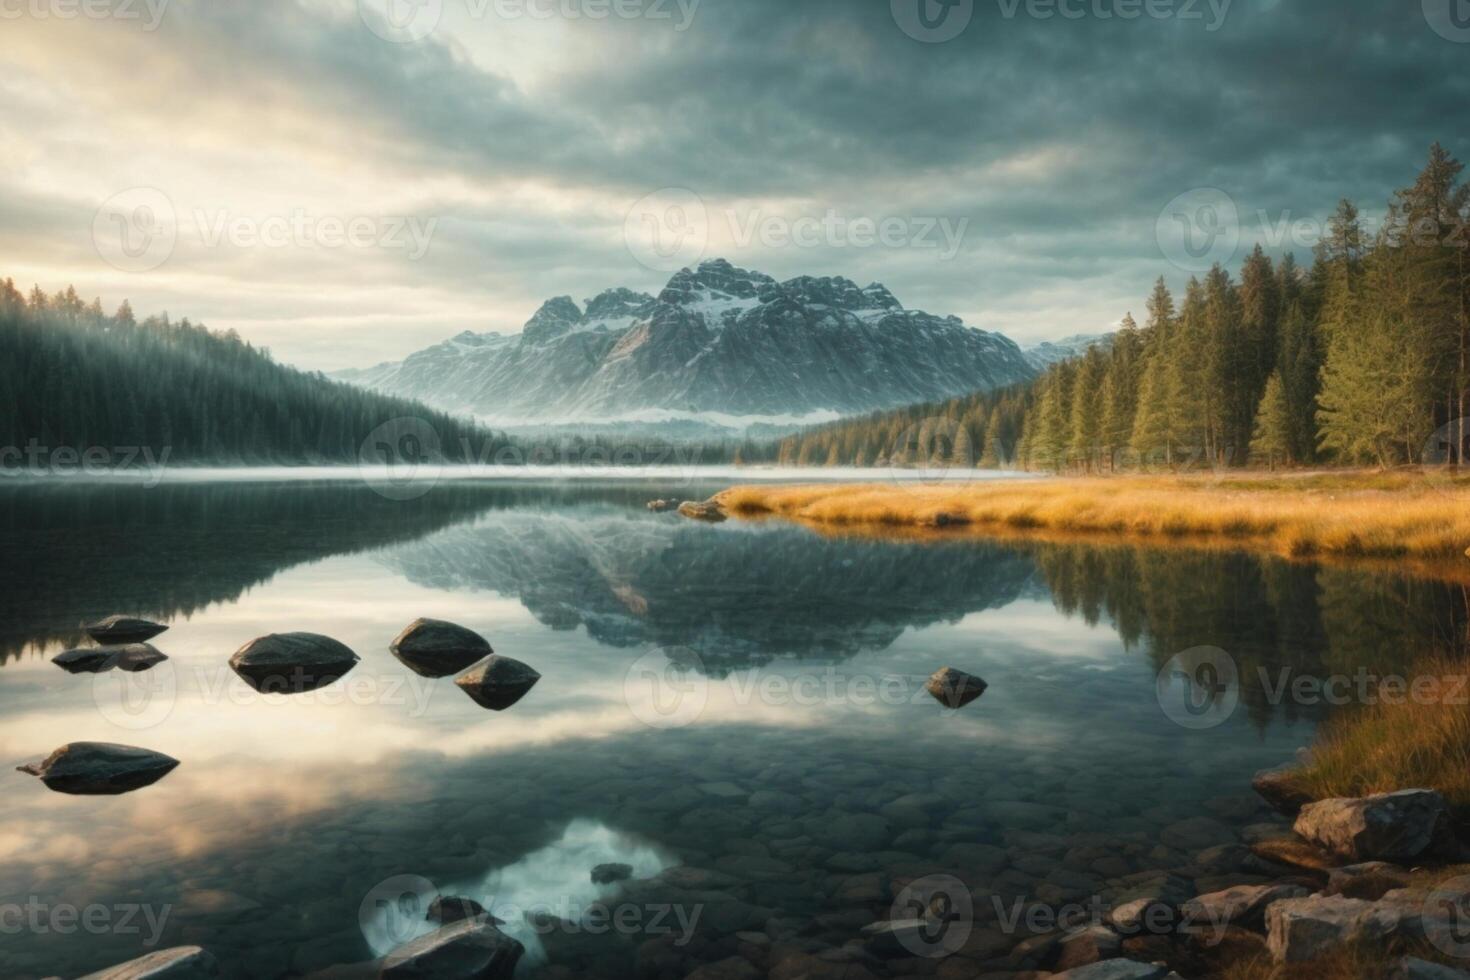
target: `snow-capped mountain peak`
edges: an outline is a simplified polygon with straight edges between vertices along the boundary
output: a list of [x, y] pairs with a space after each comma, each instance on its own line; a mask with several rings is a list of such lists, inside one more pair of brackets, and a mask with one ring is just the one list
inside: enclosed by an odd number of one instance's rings
[[861, 287], [847, 278], [800, 276], [784, 282], [715, 258], [674, 274], [656, 297], [627, 288], [611, 288], [579, 305], [568, 296], [553, 297], [538, 309], [519, 336], [465, 334], [410, 356], [404, 362], [338, 374], [343, 380], [418, 399], [445, 410], [467, 412], [493, 420], [605, 420], [657, 410], [742, 416], [795, 416], [872, 411], [1005, 385], [1032, 377], [1036, 370], [1018, 347], [1004, 336], [968, 327], [956, 317], [938, 317], [904, 305], [880, 282]]

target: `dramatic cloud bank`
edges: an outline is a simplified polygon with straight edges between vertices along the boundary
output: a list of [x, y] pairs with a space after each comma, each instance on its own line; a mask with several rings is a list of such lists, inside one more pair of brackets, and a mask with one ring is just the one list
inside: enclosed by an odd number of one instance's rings
[[[904, 302], [1030, 341], [1107, 328], [1141, 301], [1155, 275], [1182, 280], [1191, 261], [1170, 238], [1177, 211], [1213, 244], [1220, 220], [1242, 251], [1261, 240], [1275, 253], [1311, 250], [1310, 226], [1347, 195], [1372, 213], [1412, 174], [1435, 138], [1463, 158], [1470, 32], [1449, 17], [1449, 0], [1384, 5], [1374, 0], [510, 0], [0, 0], [0, 273], [51, 290], [73, 282], [83, 294], [234, 328], [289, 362], [323, 370], [393, 359], [466, 329], [516, 331], [544, 297], [568, 292], [579, 300], [615, 283], [655, 290], [675, 265], [717, 255], [783, 277], [809, 272], [885, 281]], [[1207, 258], [1230, 258], [1228, 234]]]

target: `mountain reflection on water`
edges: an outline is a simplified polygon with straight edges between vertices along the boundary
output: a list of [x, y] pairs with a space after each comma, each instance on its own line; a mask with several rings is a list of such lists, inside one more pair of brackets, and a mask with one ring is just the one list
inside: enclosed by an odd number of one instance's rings
[[[450, 484], [406, 503], [343, 484], [0, 487], [0, 526], [17, 557], [0, 569], [9, 612], [0, 621], [0, 755], [18, 765], [72, 740], [116, 741], [162, 751], [183, 761], [166, 781], [121, 798], [65, 798], [16, 773], [0, 800], [0, 892], [46, 906], [144, 903], [166, 909], [161, 943], [199, 942], [220, 954], [229, 976], [289, 976], [371, 959], [383, 945], [363, 907], [386, 881], [409, 875], [450, 894], [571, 909], [605, 893], [588, 880], [591, 860], [633, 863], [639, 879], [675, 862], [708, 870], [702, 887], [636, 892], [645, 906], [691, 901], [706, 909], [691, 943], [650, 947], [649, 935], [535, 935], [528, 964], [570, 965], [576, 975], [627, 976], [652, 957], [675, 975], [731, 954], [736, 931], [781, 927], [837, 947], [886, 912], [904, 875], [948, 871], [989, 890], [1107, 889], [1116, 877], [1187, 861], [1202, 812], [1218, 832], [1265, 817], [1247, 788], [1250, 774], [1307, 744], [1324, 707], [1273, 704], [1263, 683], [1287, 674], [1405, 670], [1417, 653], [1464, 644], [1467, 599], [1461, 586], [1243, 555], [1111, 546], [830, 538], [782, 523], [702, 525], [643, 509], [652, 496], [704, 497], [718, 486]], [[386, 650], [393, 636], [419, 615], [460, 622], [544, 675], [526, 699], [501, 715], [483, 711], [452, 685], [413, 674]], [[251, 692], [227, 668], [229, 654], [254, 636], [293, 629], [329, 634], [363, 657], [338, 685], [290, 698]], [[1243, 709], [1216, 730], [1184, 733], [1159, 710], [1154, 675], [1174, 653], [1205, 644], [1228, 650], [1241, 666]], [[172, 626], [153, 642], [171, 658], [144, 675], [69, 675], [48, 660], [79, 639], [78, 623], [117, 611], [147, 615]], [[29, 929], [0, 947], [0, 976], [77, 975], [146, 952], [146, 934]], [[963, 711], [946, 712], [921, 692], [922, 678], [948, 664], [983, 675], [991, 690]], [[641, 670], [674, 663], [696, 709], [660, 715]]]

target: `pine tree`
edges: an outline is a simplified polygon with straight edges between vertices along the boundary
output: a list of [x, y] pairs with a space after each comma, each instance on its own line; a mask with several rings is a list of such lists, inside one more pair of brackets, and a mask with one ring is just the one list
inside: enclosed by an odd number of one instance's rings
[[1143, 340], [1131, 312], [1125, 316], [1113, 341], [1103, 385], [1100, 440], [1109, 460], [1109, 469], [1116, 468], [1119, 452], [1130, 444], [1133, 432], [1142, 377], [1141, 359], [1143, 352]]
[[986, 427], [983, 452], [978, 464], [981, 468], [994, 469], [1005, 467], [1010, 464], [1008, 448], [1002, 444], [1002, 414], [998, 407], [991, 414]]
[[1250, 455], [1252, 460], [1273, 470], [1290, 456], [1293, 436], [1291, 415], [1281, 375], [1274, 372], [1268, 380], [1255, 417], [1253, 436], [1250, 445]]
[[1106, 367], [1103, 356], [1096, 346], [1091, 346], [1078, 364], [1074, 380], [1069, 426], [1068, 454], [1072, 462], [1089, 471], [1093, 468], [1100, 449], [1103, 411], [1103, 383]]
[[1322, 361], [1315, 327], [1308, 319], [1300, 300], [1293, 300], [1281, 319], [1281, 340], [1277, 371], [1282, 381], [1291, 428], [1289, 456], [1296, 463], [1310, 463], [1315, 460], [1319, 438], [1317, 417]]

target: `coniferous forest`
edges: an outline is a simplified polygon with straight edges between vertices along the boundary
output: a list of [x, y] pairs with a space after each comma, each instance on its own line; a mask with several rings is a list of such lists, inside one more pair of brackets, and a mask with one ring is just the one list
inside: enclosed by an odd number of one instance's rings
[[1460, 181], [1463, 165], [1436, 143], [1416, 180], [1393, 195], [1379, 229], [1370, 234], [1352, 201], [1341, 201], [1308, 268], [1289, 254], [1276, 263], [1257, 245], [1235, 274], [1220, 265], [1188, 281], [1177, 295], [1160, 276], [1146, 302], [1142, 325], [1129, 312], [1109, 346], [1094, 346], [1081, 358], [1051, 366], [1035, 382], [1005, 390], [815, 427], [765, 450], [746, 446], [741, 457], [810, 465], [1005, 465], [1074, 472], [1201, 466], [1393, 465], [1426, 461], [1465, 461], [1470, 398], [1470, 186]]
[[365, 439], [379, 426], [404, 416], [423, 420], [437, 433], [444, 457], [453, 460], [494, 456], [497, 436], [404, 399], [389, 398], [281, 365], [231, 332], [213, 332], [186, 320], [172, 323], [166, 315], [137, 320], [128, 302], [108, 316], [97, 301], [85, 304], [71, 287], [49, 298], [38, 288], [24, 297], [9, 279], [0, 283], [0, 447], [39, 447], [53, 463], [58, 449], [74, 452], [73, 463], [89, 450], [101, 449], [114, 462], [123, 447], [147, 447], [158, 462], [293, 463], [357, 461]]

